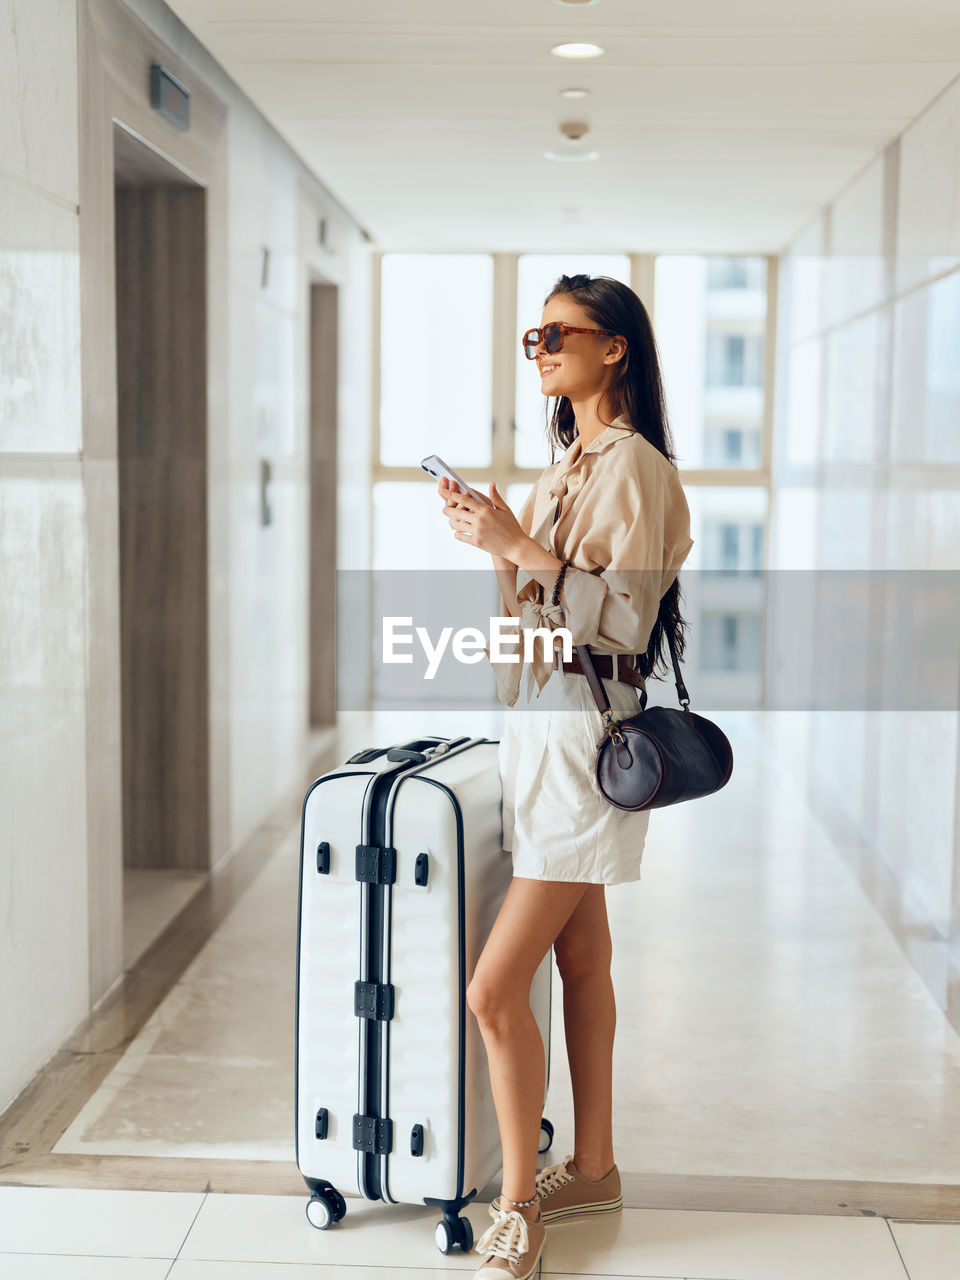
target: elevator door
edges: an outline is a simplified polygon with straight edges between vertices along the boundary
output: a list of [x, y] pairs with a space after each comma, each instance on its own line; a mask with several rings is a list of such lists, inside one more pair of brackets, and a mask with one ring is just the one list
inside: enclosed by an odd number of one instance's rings
[[209, 868], [209, 681], [208, 664], [205, 190], [138, 140], [116, 130], [116, 269], [120, 592], [124, 866], [132, 868]]

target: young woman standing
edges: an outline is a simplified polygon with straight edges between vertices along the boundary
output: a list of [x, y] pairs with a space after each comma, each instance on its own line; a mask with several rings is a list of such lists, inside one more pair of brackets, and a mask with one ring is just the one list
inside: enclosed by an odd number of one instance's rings
[[[494, 1222], [476, 1241], [484, 1280], [525, 1280], [539, 1274], [547, 1221], [623, 1207], [612, 1137], [612, 1058], [616, 1013], [611, 973], [612, 950], [604, 886], [638, 879], [650, 812], [619, 811], [601, 796], [592, 770], [604, 723], [577, 660], [561, 664], [562, 653], [544, 654], [539, 638], [530, 662], [493, 662], [500, 700], [511, 708], [498, 751], [503, 790], [504, 848], [512, 852], [513, 876], [466, 993], [485, 1043], [503, 1150], [502, 1194], [489, 1207]], [[569, 628], [574, 644], [589, 645], [594, 661], [617, 718], [639, 711], [638, 688], [654, 670], [668, 628], [684, 652], [677, 574], [690, 549], [689, 512], [672, 451], [655, 340], [647, 311], [633, 290], [610, 277], [561, 276], [546, 299], [539, 326], [524, 334], [524, 354], [538, 362], [542, 393], [557, 398], [550, 423], [550, 444], [566, 451], [543, 471], [516, 517], [492, 483], [487, 506], [442, 479], [438, 487], [453, 535], [491, 555], [502, 593], [503, 614], [519, 618], [519, 628]], [[574, 1096], [575, 1153], [536, 1174], [545, 1081], [545, 1048], [529, 1002], [533, 976], [552, 945], [562, 980], [565, 1035]]]

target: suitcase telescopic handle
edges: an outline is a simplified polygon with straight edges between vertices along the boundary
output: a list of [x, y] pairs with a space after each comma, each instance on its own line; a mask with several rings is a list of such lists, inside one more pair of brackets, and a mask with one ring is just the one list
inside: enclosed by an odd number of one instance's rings
[[425, 763], [432, 755], [442, 755], [470, 740], [464, 736], [453, 740], [439, 739], [413, 739], [390, 748], [376, 748], [363, 750], [348, 758], [347, 764], [372, 762], [385, 754], [389, 762], [404, 762]]
[[470, 740], [467, 736], [449, 740], [415, 740], [403, 746], [396, 746], [387, 750], [387, 760], [391, 762], [405, 762], [425, 763], [430, 757], [443, 755], [456, 747]]

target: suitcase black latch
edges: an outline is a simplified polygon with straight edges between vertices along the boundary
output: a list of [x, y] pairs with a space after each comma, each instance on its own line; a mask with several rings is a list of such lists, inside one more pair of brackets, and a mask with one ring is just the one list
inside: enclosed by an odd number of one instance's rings
[[315, 1137], [320, 1140], [326, 1139], [328, 1130], [328, 1109], [322, 1107], [317, 1113], [315, 1121]]
[[378, 1155], [389, 1154], [392, 1148], [392, 1121], [388, 1118], [381, 1118], [357, 1114], [353, 1118], [353, 1139], [352, 1146], [356, 1150]]
[[394, 987], [390, 984], [380, 984], [361, 981], [356, 981], [355, 986], [354, 1012], [356, 1016], [382, 1021], [389, 1021], [394, 1015]]
[[393, 884], [396, 880], [396, 850], [392, 847], [380, 847], [360, 844], [356, 846], [356, 877], [358, 881], [379, 884]]

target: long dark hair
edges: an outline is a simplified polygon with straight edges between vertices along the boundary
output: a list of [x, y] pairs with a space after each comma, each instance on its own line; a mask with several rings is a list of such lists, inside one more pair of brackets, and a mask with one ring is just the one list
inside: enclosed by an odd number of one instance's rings
[[[598, 417], [606, 422], [600, 407], [609, 400], [610, 420], [622, 416], [676, 467], [676, 456], [669, 426], [660, 368], [659, 352], [648, 312], [634, 290], [610, 276], [561, 275], [545, 298], [544, 305], [557, 295], [569, 296], [582, 307], [595, 325], [624, 338], [628, 348], [618, 367], [619, 373], [598, 404]], [[681, 589], [678, 575], [660, 601], [659, 612], [645, 653], [638, 659], [641, 676], [654, 676], [657, 662], [661, 661], [665, 675], [673, 671], [668, 650], [665, 658], [661, 652], [668, 632], [673, 637], [678, 660], [683, 656], [685, 622], [680, 611]], [[556, 397], [551, 417], [547, 399], [547, 431], [552, 455], [569, 447], [578, 435], [573, 407], [567, 396]]]

